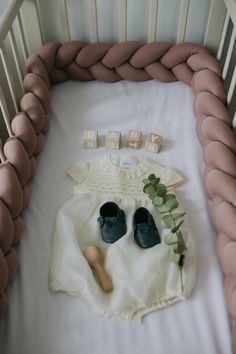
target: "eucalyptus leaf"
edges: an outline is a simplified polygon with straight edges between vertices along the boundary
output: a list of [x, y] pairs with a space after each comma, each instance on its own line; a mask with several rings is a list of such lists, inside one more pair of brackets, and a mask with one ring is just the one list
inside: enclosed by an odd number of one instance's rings
[[178, 238], [178, 242], [177, 246], [175, 250], [175, 252], [179, 252], [178, 253], [182, 254], [187, 250], [187, 246], [186, 245], [181, 231], [178, 231], [176, 234]]
[[184, 221], [185, 220], [181, 220], [177, 225], [173, 227], [171, 231], [172, 233], [176, 233], [179, 229], [183, 223]]
[[177, 265], [179, 266], [180, 258], [181, 260], [181, 255], [173, 252], [171, 252], [171, 257], [170, 255], [172, 262], [173, 262]]
[[168, 214], [169, 216], [169, 211], [165, 209], [164, 205], [160, 207], [158, 207], [158, 210], [159, 214], [163, 215], [167, 215]]
[[166, 208], [165, 204], [160, 207], [158, 207], [158, 211], [160, 214], [164, 214], [169, 213], [169, 210], [170, 209]]
[[168, 215], [163, 216], [162, 219], [163, 222], [166, 228], [172, 228], [174, 225], [174, 221], [172, 216], [168, 214]]
[[158, 195], [158, 196], [162, 197], [166, 197], [165, 196], [167, 192], [167, 187], [163, 184], [157, 184], [156, 187], [156, 191]]
[[164, 204], [167, 209], [171, 211], [172, 210], [178, 207], [178, 202], [176, 198], [168, 198], [170, 199], [166, 200], [165, 204]]
[[146, 185], [150, 183], [149, 179], [145, 178], [144, 180], [143, 178], [143, 183]]
[[156, 196], [156, 192], [154, 191], [150, 193], [149, 192], [149, 197], [152, 201]]
[[150, 181], [157, 179], [156, 178], [155, 174], [150, 174], [148, 178], [149, 178]]
[[164, 205], [163, 204], [163, 198], [158, 196], [155, 196], [153, 200], [152, 201], [154, 206], [157, 207]]
[[176, 196], [174, 194], [168, 193], [167, 195], [166, 193], [166, 197], [165, 195], [166, 200], [174, 198], [176, 199]]
[[182, 268], [184, 264], [185, 256], [184, 254], [180, 254], [173, 252], [171, 254], [171, 258], [172, 262], [173, 262], [180, 268]]
[[150, 183], [148, 184], [146, 184], [143, 189], [144, 192], [148, 194], [152, 194], [150, 193], [155, 192], [155, 187]]
[[154, 184], [155, 186], [159, 184], [160, 180], [160, 178], [157, 178], [154, 180]]
[[170, 245], [176, 244], [178, 241], [178, 236], [175, 234], [171, 233], [167, 235], [164, 238], [164, 240], [165, 244]]
[[186, 215], [186, 212], [182, 212], [184, 213], [178, 213], [172, 214], [172, 216], [175, 221], [179, 219], [180, 218], [181, 218]]
[[[168, 193], [168, 189], [164, 184], [160, 183], [160, 178], [155, 176], [155, 174], [150, 174], [148, 178], [143, 179], [144, 186], [143, 189], [144, 193], [148, 194], [149, 198], [151, 199], [153, 204], [158, 210], [159, 214], [162, 214], [161, 219], [163, 223], [166, 228], [170, 229], [170, 233], [164, 237], [164, 243], [169, 246], [170, 252], [170, 257], [171, 261], [175, 263], [180, 269], [184, 266], [185, 259], [185, 255], [184, 253], [187, 249], [182, 233], [180, 229], [184, 221], [185, 212], [180, 212], [172, 213], [172, 210], [178, 208], [178, 202], [176, 197], [173, 193]], [[183, 283], [181, 283], [182, 287], [183, 289]]]

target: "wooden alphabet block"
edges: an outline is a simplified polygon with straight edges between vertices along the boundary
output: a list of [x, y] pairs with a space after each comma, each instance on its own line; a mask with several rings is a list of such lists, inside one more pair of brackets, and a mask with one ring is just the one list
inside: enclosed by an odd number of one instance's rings
[[106, 147], [109, 149], [120, 149], [121, 132], [117, 131], [108, 131], [106, 134], [105, 143], [106, 141]]
[[157, 153], [158, 153], [161, 147], [162, 141], [162, 136], [159, 135], [154, 133], [150, 133], [147, 140], [146, 139], [145, 146], [146, 150], [150, 152]]
[[83, 147], [86, 148], [94, 148], [94, 149], [98, 147], [98, 132], [95, 130], [84, 130], [83, 135]]
[[126, 140], [127, 144], [127, 147], [138, 149], [140, 147], [142, 138], [142, 132], [137, 130], [129, 130], [127, 136]]

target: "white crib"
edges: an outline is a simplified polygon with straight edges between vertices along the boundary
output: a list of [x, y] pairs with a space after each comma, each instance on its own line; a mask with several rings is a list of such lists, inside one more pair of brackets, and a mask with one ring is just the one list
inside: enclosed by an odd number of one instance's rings
[[[11, 1], [5, 12], [3, 13], [1, 23], [1, 35], [0, 39], [1, 47], [1, 58], [6, 77], [2, 76], [1, 84], [2, 88], [0, 92], [1, 102], [1, 109], [7, 131], [9, 136], [12, 135], [9, 123], [11, 119], [19, 110], [19, 100], [23, 93], [22, 79], [24, 71], [24, 62], [28, 55], [37, 52], [43, 43], [40, 25], [37, 3], [33, 1], [29, 0], [27, 1]], [[222, 77], [226, 81], [227, 101], [233, 119], [235, 114], [235, 110], [232, 100], [234, 93], [236, 77], [234, 62], [235, 27], [236, 15], [235, 2], [232, 0], [225, 1], [217, 0], [212, 0], [210, 4], [209, 13], [207, 16], [207, 23], [202, 23], [205, 27], [204, 38], [202, 38], [202, 28], [199, 28], [199, 32], [195, 37], [201, 43], [208, 48], [211, 52], [221, 62], [223, 69]], [[163, 36], [162, 29], [160, 28], [161, 35], [160, 39], [157, 32], [158, 18], [158, 0], [149, 0], [145, 5], [148, 15], [143, 18], [146, 22], [143, 26], [147, 28], [145, 41], [151, 43], [162, 39]], [[99, 19], [98, 14], [102, 14], [98, 10], [96, 1], [87, 1], [87, 6], [83, 14], [88, 16], [89, 22], [89, 26], [83, 35], [86, 39], [90, 38], [90, 43], [95, 43], [100, 40], [99, 29]], [[122, 42], [127, 40], [128, 19], [127, 12], [127, 0], [119, 1], [113, 10], [117, 12], [117, 32], [111, 40]], [[181, 0], [180, 7], [175, 16], [178, 20], [176, 38], [175, 38], [177, 44], [185, 41], [186, 27], [188, 19], [190, 0]], [[59, 1], [57, 5], [60, 11], [61, 31], [54, 40], [60, 39], [66, 41], [71, 40], [69, 20], [67, 8], [68, 6], [67, 1]], [[7, 86], [13, 101], [9, 100], [9, 95], [3, 94]], [[76, 40], [82, 40], [81, 36], [78, 32]], [[140, 40], [136, 37], [134, 38], [128, 38], [130, 40]], [[191, 41], [191, 33], [188, 37], [188, 41]], [[107, 4], [103, 4], [103, 11], [106, 5]], [[43, 12], [41, 21], [43, 23]], [[161, 19], [163, 24], [166, 21]], [[172, 34], [169, 38], [174, 38]]]
[[[30, 0], [9, 0], [9, 4], [0, 19], [0, 134], [1, 141], [0, 148], [0, 158], [2, 165], [7, 161], [1, 145], [10, 137], [15, 137], [10, 122], [21, 111], [20, 102], [24, 94], [23, 79], [26, 72], [25, 63], [27, 57], [38, 52], [44, 43], [50, 41], [68, 42], [72, 40], [85, 41], [89, 43], [97, 43], [107, 41], [113, 43], [131, 40], [140, 40], [148, 43], [152, 43], [169, 39], [172, 43], [197, 42], [205, 46], [220, 63], [222, 68], [222, 78], [224, 82], [228, 107], [234, 128], [236, 124], [236, 8], [236, 0], [212, 0], [204, 3], [189, 0], [169, 1], [148, 0], [143, 2], [139, 1], [123, 0], [109, 2], [104, 0], [73, 1], [63, 0], [53, 3]], [[63, 341], [70, 341], [69, 333], [54, 333], [53, 342], [56, 343], [56, 336], [62, 337], [59, 341], [60, 349], [55, 343], [52, 347], [46, 328], [46, 324], [40, 323], [38, 327], [33, 324], [33, 328], [45, 327], [39, 331], [39, 338], [35, 341], [24, 332], [23, 342], [19, 347], [19, 353], [29, 353], [33, 351], [38, 354], [45, 353], [53, 348], [52, 354], [69, 352], [77, 354], [76, 339], [72, 336], [71, 343], [63, 345]], [[229, 347], [222, 347], [229, 344], [229, 336], [219, 343], [216, 338], [209, 338], [216, 335], [206, 326], [206, 341], [212, 342], [212, 346], [205, 346], [212, 349], [212, 354], [230, 354]], [[14, 323], [0, 324], [0, 351], [4, 354], [15, 354], [16, 346], [6, 340], [7, 348], [1, 348], [1, 337], [7, 337], [6, 328], [13, 333], [17, 329]], [[113, 348], [114, 353], [131, 353], [133, 349], [131, 339], [126, 338], [124, 348], [119, 342], [112, 344], [108, 337], [108, 345], [104, 352]], [[89, 340], [88, 325], [86, 336], [83, 348], [83, 354], [92, 353], [96, 345], [90, 347]], [[143, 330], [150, 341], [156, 332], [148, 326], [155, 326], [155, 322], [148, 322]], [[96, 328], [96, 322], [94, 319], [93, 330], [97, 329], [106, 348], [106, 335], [102, 331], [104, 322], [99, 323], [100, 328]], [[197, 8], [207, 12], [200, 12], [199, 20], [200, 24], [198, 29], [193, 20]], [[117, 334], [120, 342], [126, 330], [131, 334], [129, 325], [125, 324], [123, 329]], [[52, 20], [48, 18], [44, 10], [44, 4], [53, 9]], [[176, 353], [180, 353], [181, 339], [173, 337], [173, 347], [178, 346]], [[140, 328], [132, 332], [134, 342], [142, 332]], [[106, 324], [103, 329], [108, 332], [120, 324], [113, 323], [111, 327]], [[170, 349], [163, 350], [168, 340], [166, 338], [161, 345], [163, 354], [168, 354]], [[229, 327], [224, 323], [223, 333], [230, 333]], [[73, 318], [73, 325], [80, 329], [80, 324]], [[170, 33], [165, 32], [169, 22], [171, 28]], [[39, 317], [39, 321], [43, 321], [45, 317], [36, 312]], [[50, 303], [45, 300], [45, 311], [51, 311], [46, 306]], [[142, 344], [139, 349], [141, 354], [146, 346]], [[76, 10], [81, 23], [76, 23]], [[103, 344], [99, 342], [98, 347], [99, 353]], [[103, 24], [109, 16], [109, 25]], [[141, 7], [143, 14], [137, 10], [137, 6]], [[10, 299], [18, 296], [12, 292]], [[56, 329], [61, 332], [64, 325]], [[82, 312], [82, 316], [86, 317], [86, 311]], [[194, 348], [192, 352], [196, 353], [198, 348]], [[190, 26], [194, 23], [194, 32]], [[19, 278], [13, 282], [21, 282]], [[70, 308], [66, 300], [66, 308]], [[18, 346], [21, 340], [17, 338]], [[63, 306], [61, 299], [59, 304]], [[57, 318], [54, 312], [55, 322]], [[188, 328], [185, 335], [188, 336]]]

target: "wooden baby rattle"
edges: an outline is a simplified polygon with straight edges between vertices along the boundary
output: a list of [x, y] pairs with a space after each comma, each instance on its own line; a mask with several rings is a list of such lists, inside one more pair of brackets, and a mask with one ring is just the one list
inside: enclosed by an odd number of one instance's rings
[[103, 266], [103, 255], [101, 249], [96, 246], [92, 245], [88, 246], [84, 252], [84, 256], [90, 266], [90, 267], [94, 269], [97, 275], [100, 285], [105, 292], [110, 292], [113, 290], [113, 286], [111, 280], [108, 275]]

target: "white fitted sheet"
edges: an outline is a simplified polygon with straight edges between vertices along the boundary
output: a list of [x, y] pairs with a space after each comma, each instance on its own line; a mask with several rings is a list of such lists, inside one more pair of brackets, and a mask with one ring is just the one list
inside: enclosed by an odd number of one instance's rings
[[[115, 84], [108, 84], [96, 82], [82, 83], [70, 81], [52, 88], [52, 107], [50, 113], [50, 125], [44, 149], [38, 160], [38, 171], [32, 183], [32, 195], [29, 207], [23, 214], [27, 227], [18, 248], [20, 260], [20, 270], [9, 288], [9, 308], [5, 317], [0, 320], [0, 354], [94, 354], [141, 354], [145, 353], [178, 354], [231, 354], [228, 317], [224, 302], [221, 273], [215, 253], [215, 235], [209, 220], [208, 202], [201, 185], [202, 155], [201, 148], [195, 136], [191, 89], [182, 83], [161, 83], [154, 81], [135, 83], [123, 81]], [[144, 137], [148, 132], [157, 132], [165, 137], [160, 154], [155, 155], [145, 151], [143, 142], [142, 148], [136, 151], [124, 147], [115, 153], [122, 155], [141, 155], [154, 160], [165, 166], [174, 167], [184, 175], [186, 182], [176, 190], [183, 207], [188, 213], [189, 224], [195, 237], [198, 263], [198, 273], [196, 286], [191, 298], [147, 315], [141, 324], [118, 319], [101, 318], [84, 300], [61, 293], [51, 293], [48, 289], [48, 274], [50, 259], [51, 236], [58, 207], [72, 195], [72, 181], [63, 173], [73, 162], [94, 159], [107, 153], [104, 134], [108, 130], [118, 130], [125, 134], [130, 128], [143, 130]], [[100, 147], [95, 150], [82, 149], [82, 133], [85, 128], [98, 129], [100, 137]]]

